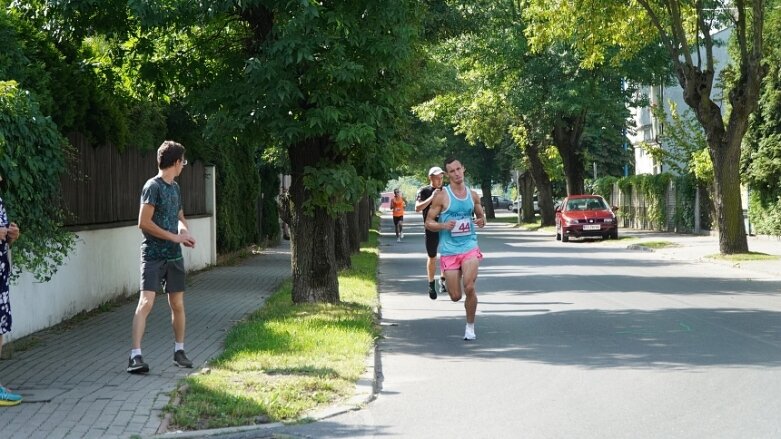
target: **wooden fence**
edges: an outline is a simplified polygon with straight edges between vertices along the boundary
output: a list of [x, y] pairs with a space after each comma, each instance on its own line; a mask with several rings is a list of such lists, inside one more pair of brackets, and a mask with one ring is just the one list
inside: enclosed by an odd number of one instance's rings
[[[137, 221], [141, 189], [147, 180], [157, 174], [156, 149], [149, 151], [143, 151], [127, 148], [121, 152], [111, 145], [96, 147], [90, 146], [83, 136], [76, 134], [68, 137], [75, 149], [76, 159], [70, 166], [70, 171], [62, 177], [63, 207], [71, 214], [64, 225], [79, 228], [117, 223], [124, 224]], [[177, 180], [182, 190], [184, 215], [191, 216], [206, 214], [205, 182], [205, 169], [203, 163], [190, 161]]]

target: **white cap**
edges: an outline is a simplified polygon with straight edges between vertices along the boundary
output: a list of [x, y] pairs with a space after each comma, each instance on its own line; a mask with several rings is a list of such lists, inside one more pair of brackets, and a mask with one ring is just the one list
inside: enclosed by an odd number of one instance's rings
[[428, 172], [428, 176], [444, 174], [444, 171], [439, 167], [437, 166], [433, 166], [435, 167], [430, 168]]

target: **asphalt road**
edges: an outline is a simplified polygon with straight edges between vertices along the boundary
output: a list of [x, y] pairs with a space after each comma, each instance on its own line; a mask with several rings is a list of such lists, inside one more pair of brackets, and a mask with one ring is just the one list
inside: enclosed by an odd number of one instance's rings
[[406, 217], [404, 242], [396, 243], [390, 218], [383, 217], [380, 274], [383, 338], [379, 341], [380, 389], [376, 399], [361, 409], [313, 423], [231, 437], [353, 438], [781, 438], [781, 287], [781, 279], [770, 276], [747, 279], [734, 267], [666, 260], [652, 253], [629, 250], [619, 241], [556, 242], [554, 238], [494, 223], [479, 232], [479, 243], [484, 254], [477, 285], [479, 300], [475, 342], [462, 341], [464, 326], [463, 302], [454, 303], [444, 296], [433, 302], [427, 297], [422, 222], [418, 214]]

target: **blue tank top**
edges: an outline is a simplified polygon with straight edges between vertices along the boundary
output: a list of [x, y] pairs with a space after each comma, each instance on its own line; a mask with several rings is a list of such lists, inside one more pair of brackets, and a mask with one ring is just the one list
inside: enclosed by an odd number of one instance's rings
[[471, 191], [467, 186], [466, 191], [466, 197], [462, 199], [455, 196], [449, 186], [444, 187], [449, 198], [449, 206], [439, 214], [438, 223], [444, 223], [450, 220], [457, 220], [456, 227], [452, 230], [440, 230], [439, 250], [441, 255], [450, 256], [465, 253], [477, 247], [478, 245], [475, 224], [473, 220], [474, 203]]

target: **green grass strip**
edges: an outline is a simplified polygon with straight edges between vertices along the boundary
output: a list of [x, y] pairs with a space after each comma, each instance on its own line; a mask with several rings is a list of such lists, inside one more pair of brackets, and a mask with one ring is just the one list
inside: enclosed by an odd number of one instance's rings
[[502, 216], [500, 217], [498, 216], [494, 218], [487, 218], [487, 222], [492, 223], [500, 223], [517, 224], [518, 221], [517, 216]]
[[341, 304], [311, 304], [293, 305], [291, 298], [291, 285], [289, 281], [270, 297], [262, 308], [234, 327], [227, 336], [224, 353], [210, 365], [210, 372], [191, 376], [184, 380], [186, 385], [179, 405], [166, 407], [172, 414], [172, 427], [183, 429], [208, 429], [268, 422], [295, 421], [311, 410], [351, 396], [357, 381], [365, 369], [365, 359], [380, 331], [375, 318], [375, 311], [379, 305], [376, 280], [378, 257], [378, 223], [369, 240], [352, 259], [352, 268], [339, 274]]
[[707, 257], [715, 259], [736, 262], [749, 261], [772, 260], [776, 260], [780, 258], [780, 257], [776, 255], [772, 255], [764, 253], [756, 252], [749, 252], [747, 253], [741, 253], [724, 255], [720, 254], [709, 255], [705, 257]]

